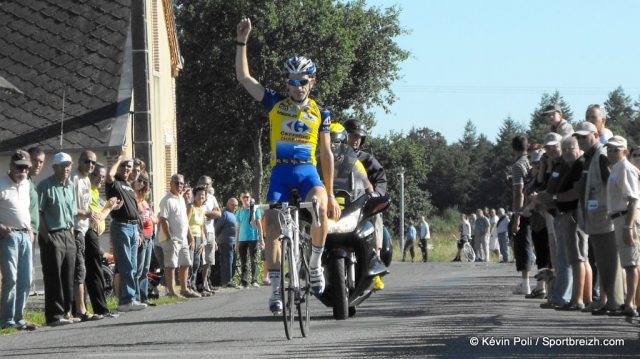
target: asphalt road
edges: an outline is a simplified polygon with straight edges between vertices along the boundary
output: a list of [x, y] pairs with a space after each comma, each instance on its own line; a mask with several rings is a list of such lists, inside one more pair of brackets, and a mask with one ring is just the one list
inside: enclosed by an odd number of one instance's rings
[[298, 331], [292, 341], [287, 340], [279, 317], [273, 317], [267, 310], [268, 288], [224, 289], [212, 297], [193, 300], [185, 303], [156, 307], [140, 312], [122, 314], [119, 318], [55, 328], [41, 328], [37, 331], [0, 337], [0, 356], [95, 357], [127, 357], [142, 356], [165, 357], [305, 357], [318, 358], [363, 357], [487, 357], [614, 356], [638, 356], [640, 346], [638, 321], [615, 317], [596, 317], [589, 314], [539, 309], [540, 300], [525, 299], [510, 293], [517, 280], [513, 265], [473, 263], [393, 263], [391, 269], [392, 273], [385, 278], [386, 288], [373, 296], [359, 307], [355, 317], [345, 321], [334, 321], [330, 309], [313, 299], [311, 330], [309, 338], [301, 338]]

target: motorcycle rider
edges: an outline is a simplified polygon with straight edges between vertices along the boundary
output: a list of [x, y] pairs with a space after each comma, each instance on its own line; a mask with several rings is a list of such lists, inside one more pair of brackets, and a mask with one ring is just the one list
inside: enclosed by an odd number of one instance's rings
[[[377, 159], [369, 153], [362, 151], [361, 147], [366, 140], [367, 134], [367, 129], [365, 124], [360, 121], [353, 119], [349, 119], [343, 123], [348, 134], [347, 139], [347, 144], [353, 148], [359, 160], [365, 168], [368, 178], [374, 189], [373, 195], [385, 196], [387, 192], [387, 179], [384, 169]], [[387, 269], [380, 259], [379, 254], [382, 247], [383, 239], [383, 227], [382, 214], [376, 214], [374, 225], [375, 229], [376, 255], [372, 261], [371, 270], [383, 272]], [[378, 275], [374, 280], [374, 289], [379, 290], [384, 288], [384, 284]]]

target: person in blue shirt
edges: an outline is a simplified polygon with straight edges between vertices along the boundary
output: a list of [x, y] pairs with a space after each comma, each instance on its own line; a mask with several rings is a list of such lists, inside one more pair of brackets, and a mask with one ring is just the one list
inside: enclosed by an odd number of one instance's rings
[[241, 285], [246, 288], [249, 284], [248, 279], [248, 265], [247, 260], [249, 256], [251, 263], [251, 285], [254, 287], [259, 287], [257, 280], [257, 254], [258, 242], [263, 249], [264, 243], [261, 221], [262, 215], [259, 209], [255, 209], [252, 216], [252, 209], [250, 205], [251, 195], [248, 191], [240, 195], [242, 205], [236, 214], [237, 223], [236, 230], [236, 241], [235, 252], [240, 254], [241, 270]]
[[414, 225], [413, 221], [410, 221], [409, 226], [407, 229], [406, 234], [406, 238], [402, 261], [405, 262], [406, 252], [409, 251], [411, 256], [411, 260], [413, 263], [415, 256], [415, 251], [414, 247], [416, 239], [417, 233], [416, 229]]
[[227, 202], [227, 206], [219, 219], [215, 223], [215, 237], [221, 256], [221, 262], [220, 266], [221, 276], [221, 283], [226, 285], [228, 287], [235, 287], [233, 280], [234, 250], [234, 246], [236, 238], [236, 232], [237, 220], [235, 214], [235, 212], [238, 206], [238, 202], [236, 198], [230, 198]]

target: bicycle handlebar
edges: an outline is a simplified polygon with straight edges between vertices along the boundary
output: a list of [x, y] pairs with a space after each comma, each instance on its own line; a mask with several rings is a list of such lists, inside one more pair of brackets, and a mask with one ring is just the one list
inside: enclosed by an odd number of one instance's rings
[[319, 205], [317, 197], [313, 196], [312, 200], [307, 202], [301, 202], [296, 205], [291, 205], [287, 202], [282, 202], [262, 204], [255, 204], [255, 209], [266, 210], [274, 209], [275, 210], [279, 210], [289, 208], [296, 208], [307, 209], [312, 215], [313, 221], [315, 222], [316, 226], [320, 226], [319, 217]]

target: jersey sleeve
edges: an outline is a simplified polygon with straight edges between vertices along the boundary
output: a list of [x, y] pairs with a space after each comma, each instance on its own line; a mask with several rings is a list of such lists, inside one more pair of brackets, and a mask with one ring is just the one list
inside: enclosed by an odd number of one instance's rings
[[321, 123], [319, 129], [319, 133], [330, 133], [331, 119], [330, 112], [327, 110], [321, 110]]
[[284, 99], [285, 97], [279, 94], [276, 91], [266, 88], [265, 89], [264, 95], [262, 100], [262, 104], [265, 108], [267, 111], [271, 111], [276, 104], [280, 101]]

